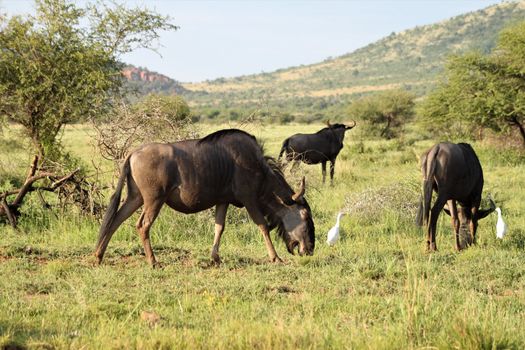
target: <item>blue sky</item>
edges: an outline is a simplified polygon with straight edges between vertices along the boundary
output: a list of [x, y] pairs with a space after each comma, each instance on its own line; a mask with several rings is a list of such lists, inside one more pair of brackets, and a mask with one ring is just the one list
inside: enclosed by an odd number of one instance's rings
[[[181, 27], [178, 31], [161, 33], [159, 54], [146, 50], [140, 50], [121, 58], [126, 62], [153, 70], [183, 82], [194, 82], [211, 79], [274, 71], [281, 68], [314, 63], [350, 52], [394, 32], [440, 21], [456, 15], [480, 9], [501, 2], [493, 0], [407, 0], [287, 1], [269, 0], [221, 1], [127, 0], [122, 2], [132, 6], [145, 6], [172, 17], [175, 24]], [[9, 14], [29, 12], [33, 5], [31, 0], [0, 0], [0, 9]]]

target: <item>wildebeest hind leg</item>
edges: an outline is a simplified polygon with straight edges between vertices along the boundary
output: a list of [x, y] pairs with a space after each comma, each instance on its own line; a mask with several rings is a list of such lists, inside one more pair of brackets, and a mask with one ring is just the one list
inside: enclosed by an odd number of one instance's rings
[[164, 201], [157, 199], [154, 201], [149, 201], [145, 203], [143, 212], [140, 217], [137, 223], [137, 227], [144, 249], [145, 254], [148, 261], [152, 267], [155, 267], [157, 263], [151, 245], [149, 232], [152, 225], [159, 213]]
[[430, 215], [428, 230], [427, 239], [427, 249], [430, 251], [437, 251], [436, 238], [436, 233], [437, 223], [438, 217], [446, 202], [446, 200], [441, 198], [438, 196], [435, 203], [431, 210]]
[[264, 238], [270, 261], [273, 262], [281, 262], [283, 261], [279, 258], [271, 240], [269, 231], [267, 226], [266, 221], [263, 215], [256, 205], [251, 203], [249, 204], [244, 204], [249, 214], [252, 219], [258, 226]]
[[325, 183], [326, 173], [326, 161], [324, 161], [321, 163], [322, 171], [322, 180], [323, 184]]
[[226, 216], [228, 204], [216, 204], [215, 223], [215, 232], [214, 241], [211, 253], [212, 260], [217, 264], [220, 264], [221, 262], [219, 254], [219, 247], [222, 234], [224, 230]]
[[100, 241], [96, 249], [95, 255], [99, 263], [101, 263], [103, 256], [111, 238], [113, 234], [123, 222], [131, 216], [143, 203], [142, 197], [138, 194], [132, 194], [130, 193], [119, 210], [117, 211], [116, 215], [111, 224], [110, 228], [106, 231], [104, 235]]

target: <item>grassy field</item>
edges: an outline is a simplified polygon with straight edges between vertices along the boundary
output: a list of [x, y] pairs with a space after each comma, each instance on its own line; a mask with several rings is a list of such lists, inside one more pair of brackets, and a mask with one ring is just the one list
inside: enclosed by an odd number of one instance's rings
[[[303, 172], [307, 178], [307, 198], [313, 211], [317, 237], [315, 256], [302, 258], [289, 255], [281, 241], [274, 237], [277, 250], [285, 263], [269, 264], [262, 237], [244, 210], [230, 208], [221, 248], [222, 266], [211, 265], [209, 254], [213, 238], [213, 210], [187, 216], [164, 208], [152, 231], [153, 249], [164, 268], [152, 269], [147, 265], [135, 227], [137, 214], [122, 225], [111, 241], [103, 265], [95, 266], [92, 254], [99, 225], [96, 220], [69, 213], [40, 209], [37, 202], [29, 202], [17, 232], [1, 223], [0, 231], [0, 348], [77, 349], [139, 348], [145, 349], [196, 348], [210, 349], [343, 348], [375, 349], [418, 348], [493, 349], [525, 348], [525, 213], [525, 157], [514, 151], [505, 150], [486, 144], [474, 144], [485, 171], [485, 192], [490, 192], [502, 209], [509, 228], [508, 234], [502, 242], [495, 238], [495, 213], [480, 222], [478, 245], [456, 253], [448, 217], [442, 216], [438, 224], [438, 253], [426, 254], [424, 234], [413, 224], [420, 179], [417, 157], [434, 142], [416, 138], [390, 141], [367, 140], [357, 128], [349, 132], [337, 164], [334, 187], [322, 184], [320, 166], [303, 166], [297, 175], [286, 173], [294, 187]], [[318, 126], [280, 126], [250, 125], [243, 128], [263, 140], [267, 154], [276, 156], [282, 140], [290, 134], [317, 130]], [[88, 164], [99, 159], [89, 144], [90, 129], [83, 125], [68, 128], [64, 136], [64, 145]], [[12, 150], [16, 137], [3, 135], [0, 157], [1, 184], [5, 187], [9, 172], [26, 168], [30, 158]], [[342, 221], [342, 237], [336, 246], [325, 245], [326, 233], [334, 223], [337, 212], [343, 209], [350, 213]], [[217, 126], [201, 126], [203, 135]]]

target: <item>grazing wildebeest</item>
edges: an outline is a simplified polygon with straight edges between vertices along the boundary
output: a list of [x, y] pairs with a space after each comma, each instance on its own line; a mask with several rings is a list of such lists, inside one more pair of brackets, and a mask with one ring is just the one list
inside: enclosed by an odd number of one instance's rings
[[[484, 181], [482, 168], [478, 158], [472, 147], [465, 143], [454, 144], [445, 142], [435, 145], [421, 156], [421, 168], [423, 176], [423, 196], [417, 217], [418, 224], [422, 226], [424, 222], [427, 226], [427, 249], [433, 251], [437, 250], [435, 237], [437, 221], [440, 211], [447, 205], [445, 212], [450, 215], [455, 234], [457, 251], [461, 249], [459, 237], [460, 226], [463, 232], [470, 231], [470, 243], [475, 243], [478, 220], [484, 218], [495, 209], [495, 204], [490, 199], [490, 208], [485, 210], [479, 209], [481, 201]], [[437, 197], [431, 210], [430, 208], [433, 190], [437, 193]], [[456, 201], [462, 206], [457, 208]]]
[[286, 152], [286, 159], [288, 162], [293, 160], [295, 165], [300, 161], [310, 164], [316, 164], [321, 163], [322, 169], [323, 183], [325, 182], [326, 174], [326, 162], [330, 160], [330, 175], [331, 183], [333, 184], [334, 169], [336, 158], [343, 147], [343, 142], [346, 131], [352, 129], [357, 124], [353, 120], [353, 125], [337, 124], [331, 124], [328, 120], [327, 127], [314, 134], [296, 134], [286, 139], [283, 143], [278, 158], [280, 160], [284, 152]]
[[[219, 244], [224, 228], [227, 209], [229, 204], [239, 207], [245, 207], [253, 221], [257, 224], [263, 235], [271, 262], [280, 261], [270, 238], [269, 231], [276, 227], [278, 233], [284, 241], [288, 251], [292, 254], [298, 245], [299, 254], [313, 255], [315, 241], [314, 226], [309, 205], [303, 196], [305, 190], [304, 177], [299, 191], [295, 193], [286, 181], [275, 161], [264, 155], [261, 147], [253, 136], [240, 130], [230, 129], [216, 132], [201, 139], [183, 141], [170, 144], [146, 144], [131, 153], [125, 160], [115, 193], [111, 199], [100, 229], [95, 255], [100, 263], [112, 235], [119, 226], [140, 207], [144, 205], [143, 211], [139, 218], [136, 226], [140, 235], [148, 261], [153, 267], [156, 263], [149, 237], [150, 228], [164, 203], [175, 210], [186, 214], [199, 212], [215, 205], [215, 236], [211, 254], [213, 261], [220, 263]], [[127, 197], [122, 206], [118, 209], [124, 182], [127, 182]]]

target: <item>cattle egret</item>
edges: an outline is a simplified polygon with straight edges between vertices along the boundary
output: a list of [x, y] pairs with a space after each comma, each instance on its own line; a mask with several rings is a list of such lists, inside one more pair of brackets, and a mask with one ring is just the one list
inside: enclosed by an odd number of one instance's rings
[[339, 239], [340, 233], [340, 220], [343, 215], [345, 215], [345, 213], [341, 212], [339, 212], [337, 216], [336, 223], [328, 232], [327, 237], [327, 244], [330, 245], [334, 245], [337, 241]]
[[498, 218], [496, 226], [496, 232], [497, 238], [502, 239], [506, 233], [507, 230], [507, 226], [503, 220], [501, 212], [501, 210], [498, 206], [496, 209], [496, 210], [498, 214]]

